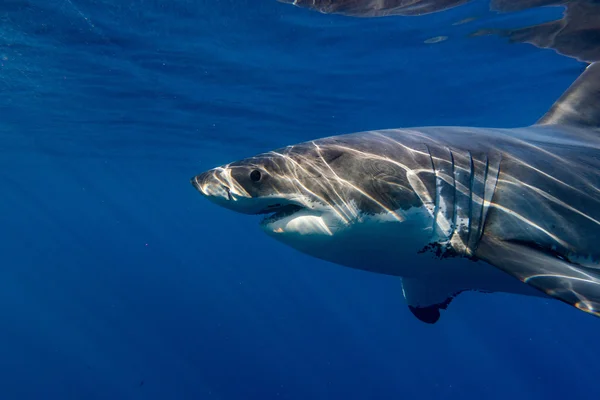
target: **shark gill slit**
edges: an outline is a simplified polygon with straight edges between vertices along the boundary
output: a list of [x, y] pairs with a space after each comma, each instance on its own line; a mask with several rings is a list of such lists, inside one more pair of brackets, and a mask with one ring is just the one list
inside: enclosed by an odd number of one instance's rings
[[479, 225], [477, 235], [477, 243], [479, 243], [479, 239], [482, 237], [484, 228], [485, 218], [485, 210], [486, 192], [487, 182], [489, 171], [489, 166], [490, 162], [489, 158], [487, 154], [485, 154], [485, 167], [483, 180], [482, 185], [482, 191], [483, 189], [482, 196], [481, 209], [480, 213], [481, 213]]
[[457, 198], [457, 188], [456, 173], [456, 169], [454, 157], [453, 153], [449, 148], [448, 150], [450, 157], [451, 165], [453, 190], [454, 188], [453, 195], [453, 200], [452, 207], [453, 211], [452, 220], [452, 232], [450, 238], [452, 238], [457, 231], [457, 213], [458, 209]]
[[431, 152], [429, 147], [426, 143], [425, 146], [429, 155], [430, 160], [434, 178], [434, 208], [433, 217], [432, 236], [436, 236], [435, 235], [437, 228], [437, 222], [439, 210], [439, 199], [438, 178], [437, 173]]
[[[483, 221], [483, 209], [485, 198], [485, 184], [487, 177], [489, 166], [489, 160], [486, 153], [484, 155], [485, 159], [481, 167], [483, 170], [482, 178], [480, 187], [478, 187], [476, 195], [481, 199], [481, 203], [479, 204], [472, 202], [471, 206], [473, 211], [476, 215], [476, 223], [475, 228], [471, 227], [469, 234], [469, 245], [473, 254], [477, 248], [479, 238], [481, 234]], [[473, 181], [473, 189], [475, 192], [475, 186], [477, 182], [477, 174], [475, 171], [472, 183]], [[473, 170], [476, 171], [475, 163], [473, 161]]]
[[469, 214], [468, 212], [469, 217], [467, 237], [466, 244], [466, 249], [468, 253], [472, 253], [471, 244], [472, 227], [473, 215], [473, 196], [475, 176], [475, 168], [473, 159], [472, 155], [469, 150], [468, 153], [470, 164], [470, 174], [469, 181], [470, 179], [469, 202]]
[[[490, 178], [489, 171], [489, 158], [485, 158], [488, 160], [486, 167], [486, 177], [484, 185], [484, 196], [483, 203], [482, 220], [480, 229], [479, 240], [480, 240], [484, 233], [485, 225], [487, 222], [487, 214], [489, 213], [489, 209], [493, 201], [496, 194], [495, 191], [500, 174], [501, 167], [501, 163], [502, 159], [499, 156], [497, 163], [497, 167], [492, 177], [491, 177], [494, 181], [491, 188], [489, 187], [488, 182], [488, 178]], [[491, 191], [491, 197], [489, 197], [489, 201], [485, 199], [489, 196], [489, 191]], [[486, 201], [490, 204], [487, 206], [485, 205]]]

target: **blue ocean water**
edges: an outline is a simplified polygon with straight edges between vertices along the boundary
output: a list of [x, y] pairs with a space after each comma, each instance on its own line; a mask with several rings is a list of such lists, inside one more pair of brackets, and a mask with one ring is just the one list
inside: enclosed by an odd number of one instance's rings
[[[504, 399], [598, 398], [598, 320], [559, 302], [497, 294], [466, 293], [457, 298], [434, 326], [416, 320], [405, 305], [398, 279], [344, 268], [302, 255], [262, 235], [255, 217], [237, 215], [206, 202], [189, 183], [190, 177], [209, 168], [273, 148], [313, 138], [370, 129], [431, 125], [457, 125], [515, 127], [533, 123], [582, 71], [584, 64], [549, 50], [513, 43], [495, 35], [470, 37], [472, 31], [490, 27], [510, 28], [554, 19], [561, 10], [537, 9], [515, 14], [491, 14], [487, 2], [477, 0], [455, 9], [422, 17], [355, 18], [322, 14], [269, 0], [4, 0], [0, 5], [0, 323], [0, 399]], [[428, 45], [426, 39], [445, 35], [449, 39]], [[472, 15], [478, 18], [465, 24], [454, 24]]]

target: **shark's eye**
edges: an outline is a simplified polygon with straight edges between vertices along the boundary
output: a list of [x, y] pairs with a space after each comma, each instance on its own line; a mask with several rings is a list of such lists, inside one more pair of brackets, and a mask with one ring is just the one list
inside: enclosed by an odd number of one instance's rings
[[256, 182], [260, 181], [261, 177], [261, 172], [258, 170], [253, 170], [250, 174], [250, 179], [254, 182]]

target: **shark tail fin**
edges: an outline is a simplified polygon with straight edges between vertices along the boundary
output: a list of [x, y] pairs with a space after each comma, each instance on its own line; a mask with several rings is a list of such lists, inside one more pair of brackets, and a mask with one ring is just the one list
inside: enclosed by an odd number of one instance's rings
[[553, 105], [550, 109], [536, 124], [543, 125], [566, 125], [593, 128], [600, 128], [600, 61], [589, 65], [586, 69]]

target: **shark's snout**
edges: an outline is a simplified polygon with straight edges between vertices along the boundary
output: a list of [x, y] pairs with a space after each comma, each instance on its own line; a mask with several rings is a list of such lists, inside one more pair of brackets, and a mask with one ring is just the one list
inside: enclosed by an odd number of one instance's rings
[[199, 179], [199, 176], [195, 176], [190, 179], [190, 182], [201, 194], [205, 195], [205, 194], [202, 189], [202, 186]]
[[210, 184], [211, 180], [214, 180], [214, 172], [211, 170], [195, 176], [190, 179], [191, 184], [204, 196], [208, 196], [208, 192], [204, 189], [211, 185]]
[[233, 200], [230, 188], [224, 180], [218, 175], [216, 170], [210, 170], [191, 178], [192, 185], [203, 195], [214, 200], [227, 201]]

